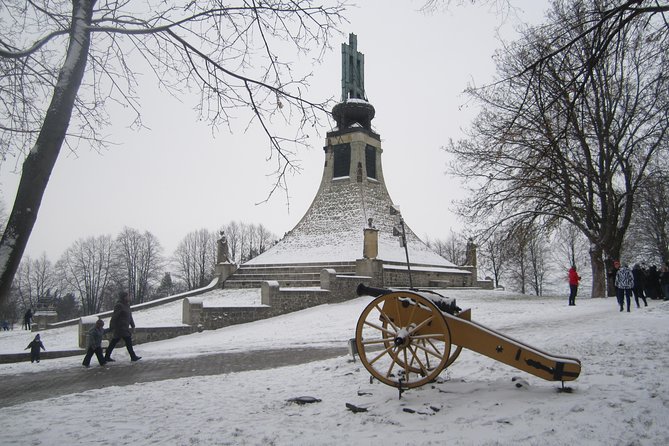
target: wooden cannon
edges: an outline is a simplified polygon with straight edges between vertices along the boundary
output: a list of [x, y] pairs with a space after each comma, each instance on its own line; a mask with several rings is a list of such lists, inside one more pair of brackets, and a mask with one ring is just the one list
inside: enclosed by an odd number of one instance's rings
[[444, 297], [437, 293], [423, 290], [390, 290], [367, 287], [360, 283], [357, 294], [376, 297], [363, 311], [357, 323], [355, 340], [358, 354], [363, 364], [373, 377], [386, 384], [403, 389], [418, 387], [434, 380], [442, 371], [456, 360], [462, 349], [466, 348], [546, 380], [563, 382], [574, 380], [580, 375], [581, 363], [575, 358], [549, 354], [471, 321], [471, 311], [458, 308], [454, 299]]

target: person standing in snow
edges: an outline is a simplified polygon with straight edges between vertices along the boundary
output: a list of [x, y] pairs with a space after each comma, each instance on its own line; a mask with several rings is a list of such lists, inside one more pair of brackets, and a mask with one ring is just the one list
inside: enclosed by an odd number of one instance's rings
[[46, 350], [40, 338], [40, 334], [36, 334], [35, 338], [28, 345], [24, 350], [30, 349], [30, 353], [31, 363], [37, 362], [38, 364], [40, 361], [40, 347], [42, 350]]
[[33, 313], [32, 314], [32, 309], [28, 309], [24, 315], [23, 329], [28, 330], [32, 329], [31, 328], [31, 324]]
[[104, 333], [104, 321], [99, 318], [96, 322], [94, 327], [89, 330], [88, 334], [87, 351], [82, 364], [85, 367], [89, 367], [92, 356], [95, 354], [101, 367], [106, 364], [103, 354], [102, 347], [102, 341]]
[[568, 280], [570, 289], [569, 302], [569, 306], [575, 306], [575, 299], [577, 294], [579, 282], [581, 279], [576, 270], [576, 266], [572, 265], [568, 272]]
[[641, 298], [645, 306], [647, 306], [647, 301], [646, 297], [644, 293], [644, 278], [645, 274], [641, 267], [638, 263], [634, 265], [632, 270], [634, 282], [634, 286], [633, 291], [635, 301], [637, 308], [640, 308], [639, 298]]
[[646, 296], [653, 300], [661, 298], [659, 288], [659, 274], [656, 265], [651, 265], [648, 269], [645, 276], [645, 283], [644, 281]]
[[110, 322], [110, 329], [113, 333], [113, 337], [110, 342], [105, 354], [104, 360], [107, 362], [115, 362], [111, 357], [112, 352], [118, 342], [123, 339], [132, 362], [142, 359], [135, 354], [132, 343], [132, 333], [131, 329], [134, 330], [135, 324], [132, 316], [132, 312], [129, 303], [129, 293], [123, 290], [119, 295], [118, 301], [116, 302]]
[[665, 301], [669, 300], [669, 261], [665, 261], [662, 265], [659, 276], [660, 285], [662, 293], [663, 299]]
[[621, 266], [616, 275], [615, 282], [617, 293], [617, 299], [622, 313], [623, 309], [625, 299], [626, 300], [627, 308], [627, 312], [630, 312], [630, 307], [632, 291], [634, 287], [634, 282], [633, 273], [626, 263]]

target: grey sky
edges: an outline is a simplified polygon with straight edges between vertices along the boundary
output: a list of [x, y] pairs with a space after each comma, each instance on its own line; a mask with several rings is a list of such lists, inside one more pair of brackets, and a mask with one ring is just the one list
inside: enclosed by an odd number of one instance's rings
[[[269, 154], [267, 142], [257, 126], [245, 132], [246, 122], [242, 117], [231, 125], [233, 134], [224, 128], [214, 132], [202, 122], [196, 122], [196, 96], [181, 103], [158, 91], [149, 76], [142, 88], [143, 120], [151, 130], [129, 131], [128, 113], [118, 109], [111, 115], [116, 125], [108, 131], [117, 145], [101, 155], [82, 147], [76, 155], [63, 150], [51, 178], [26, 253], [35, 258], [45, 252], [53, 262], [78, 238], [108, 234], [115, 236], [125, 226], [156, 234], [168, 256], [187, 233], [202, 228], [214, 230], [233, 220], [263, 224], [279, 236], [297, 224], [317, 192], [322, 172], [325, 130], [311, 137], [312, 148], [298, 153], [303, 170], [300, 176], [289, 177], [290, 209], [284, 194], [278, 193], [267, 203], [258, 205], [270, 192], [273, 161], [265, 162]], [[358, 49], [365, 54], [365, 85], [368, 98], [377, 110], [373, 125], [382, 138], [384, 172], [390, 196], [401, 208], [408, 225], [422, 238], [446, 238], [451, 228], [458, 230], [462, 227], [450, 211], [451, 200], [461, 196], [458, 181], [445, 175], [447, 156], [440, 148], [451, 138], [457, 139], [475, 114], [461, 93], [470, 80], [482, 85], [494, 75], [493, 52], [500, 46], [496, 28], [504, 19], [483, 7], [456, 8], [426, 16], [418, 11], [423, 1], [365, 1], [349, 12], [350, 24], [342, 25], [343, 36], [333, 39], [334, 45], [321, 66], [311, 67], [311, 59], [298, 60], [294, 69], [314, 72], [308, 96], [319, 100], [340, 95], [340, 43], [348, 40], [349, 31], [358, 35]], [[11, 172], [17, 160], [9, 159], [2, 163], [0, 174], [1, 198], [10, 211], [19, 176]], [[516, 1], [521, 19], [536, 23], [543, 15], [547, 1]], [[512, 17], [502, 24], [504, 35], [509, 38], [516, 19]]]

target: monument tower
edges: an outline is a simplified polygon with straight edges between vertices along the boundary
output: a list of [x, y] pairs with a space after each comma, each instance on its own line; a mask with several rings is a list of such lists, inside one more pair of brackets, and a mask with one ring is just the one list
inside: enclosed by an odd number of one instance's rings
[[311, 264], [320, 268], [331, 267], [340, 272], [360, 274], [361, 263], [372, 262], [376, 265], [376, 273], [383, 276], [381, 280], [385, 286], [408, 286], [407, 256], [413, 274], [424, 278], [413, 282], [418, 286], [429, 286], [427, 280], [438, 281], [443, 285], [470, 286], [475, 279], [468, 269], [456, 266], [435, 253], [405, 225], [406, 247], [401, 246], [397, 233], [398, 215], [386, 187], [382, 163], [381, 136], [373, 130], [371, 123], [375, 115], [375, 109], [366, 97], [364, 83], [364, 55], [357, 50], [357, 37], [350, 33], [348, 44], [342, 44], [342, 69], [341, 102], [334, 106], [332, 113], [337, 127], [327, 133], [324, 149], [325, 159], [321, 183], [312, 204], [297, 225], [275, 245], [239, 268], [276, 268], [281, 265], [296, 267]]

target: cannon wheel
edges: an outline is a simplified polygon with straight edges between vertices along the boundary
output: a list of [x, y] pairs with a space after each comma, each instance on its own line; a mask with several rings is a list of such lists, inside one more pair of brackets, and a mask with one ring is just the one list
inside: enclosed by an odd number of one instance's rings
[[413, 292], [391, 292], [376, 298], [363, 310], [356, 326], [356, 342], [358, 353], [363, 364], [370, 374], [385, 384], [401, 388], [412, 388], [421, 386], [434, 380], [448, 364], [451, 347], [451, 337], [448, 325], [440, 310], [429, 300]]

